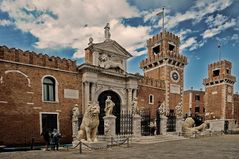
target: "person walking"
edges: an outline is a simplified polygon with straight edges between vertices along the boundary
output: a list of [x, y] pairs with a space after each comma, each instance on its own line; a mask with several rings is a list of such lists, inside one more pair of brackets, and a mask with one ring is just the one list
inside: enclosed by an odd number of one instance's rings
[[58, 129], [54, 129], [52, 133], [52, 137], [51, 135], [52, 139], [52, 144], [53, 150], [57, 150], [58, 152], [59, 148], [59, 141], [61, 137], [61, 134], [56, 130]]
[[47, 152], [50, 144], [50, 134], [51, 136], [49, 129], [44, 129], [42, 133], [41, 132], [41, 136], [43, 136], [43, 138], [46, 144], [46, 150]]

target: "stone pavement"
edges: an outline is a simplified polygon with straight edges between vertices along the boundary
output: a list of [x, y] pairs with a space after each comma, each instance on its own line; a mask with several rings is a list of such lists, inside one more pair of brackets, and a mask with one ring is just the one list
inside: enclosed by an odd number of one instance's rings
[[208, 137], [196, 139], [180, 140], [175, 141], [163, 142], [152, 144], [142, 145], [144, 144], [131, 144], [129, 149], [125, 146], [115, 147], [105, 150], [84, 151], [81, 155], [78, 150], [73, 150], [65, 151], [67, 150], [55, 151], [44, 151], [40, 150], [36, 151], [16, 152], [4, 152], [0, 153], [0, 158], [3, 159], [99, 159], [160, 159], [186, 159], [190, 158], [195, 159], [239, 159], [239, 135], [225, 135], [221, 136]]

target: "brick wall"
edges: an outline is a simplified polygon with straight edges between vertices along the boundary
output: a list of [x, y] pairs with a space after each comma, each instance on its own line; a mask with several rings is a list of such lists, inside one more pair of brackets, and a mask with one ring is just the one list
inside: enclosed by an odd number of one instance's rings
[[237, 121], [238, 126], [239, 124], [238, 125], [239, 122], [239, 95], [238, 94], [234, 94], [234, 117]]
[[[70, 60], [68, 60], [53, 58], [53, 62], [58, 60], [62, 61], [56, 65], [48, 61], [42, 60], [39, 55], [30, 54], [26, 52], [24, 53], [19, 53], [19, 58], [12, 52], [8, 52], [4, 51], [4, 57], [3, 55], [3, 51], [1, 51], [0, 62], [0, 76], [1, 80], [0, 85], [0, 136], [0, 143], [6, 145], [29, 144], [34, 137], [36, 143], [43, 143], [42, 135], [40, 137], [40, 112], [51, 112], [58, 113], [60, 131], [63, 135], [62, 142], [71, 142], [72, 138], [71, 117], [72, 108], [74, 104], [78, 104], [81, 109], [81, 75], [76, 72], [76, 66], [74, 62], [70, 63]], [[42, 102], [42, 78], [46, 75], [54, 76], [58, 83], [58, 90], [59, 102]], [[79, 90], [79, 99], [68, 99], [64, 97], [64, 89], [70, 89]], [[29, 62], [30, 55], [37, 56], [32, 62]], [[7, 72], [10, 70], [15, 70], [13, 71]], [[20, 57], [25, 56], [26, 58]]]
[[[151, 119], [154, 119], [156, 116], [156, 112], [161, 103], [165, 100], [165, 90], [164, 90], [160, 88], [154, 87], [147, 85], [139, 85], [138, 96], [138, 107], [141, 109], [149, 109], [150, 111]], [[149, 96], [153, 94], [154, 100], [152, 104], [149, 103]]]
[[[190, 102], [191, 104], [191, 108], [192, 106], [191, 112], [193, 117], [196, 114], [202, 117], [206, 116], [205, 115], [204, 108], [204, 96], [205, 92], [203, 91], [191, 90], [187, 90], [189, 91], [184, 91], [183, 96], [183, 111], [184, 117], [186, 114], [189, 115], [190, 109]], [[199, 112], [195, 112], [195, 107], [198, 106], [199, 106]], [[200, 96], [199, 97], [200, 100], [196, 100], [196, 96]], [[190, 99], [190, 92], [191, 94], [191, 102]]]

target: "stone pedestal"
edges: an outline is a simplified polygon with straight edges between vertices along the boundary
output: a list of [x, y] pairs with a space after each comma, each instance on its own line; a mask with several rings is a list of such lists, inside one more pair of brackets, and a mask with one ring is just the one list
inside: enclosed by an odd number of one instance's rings
[[133, 116], [133, 133], [134, 137], [138, 138], [139, 137], [141, 136], [141, 116], [137, 114]]
[[165, 135], [167, 134], [167, 117], [162, 115], [160, 121], [160, 134]]
[[184, 122], [182, 117], [177, 117], [176, 122], [176, 132], [178, 133], [182, 133], [182, 126]]
[[78, 123], [78, 119], [77, 121], [73, 121], [72, 124], [72, 137], [73, 139], [72, 143], [73, 147], [77, 145], [79, 141], [77, 140], [78, 130], [79, 128]]
[[114, 137], [116, 133], [115, 134], [116, 124], [116, 117], [113, 115], [108, 115], [110, 116], [105, 116], [103, 117], [104, 121], [104, 134], [107, 138], [110, 137]]

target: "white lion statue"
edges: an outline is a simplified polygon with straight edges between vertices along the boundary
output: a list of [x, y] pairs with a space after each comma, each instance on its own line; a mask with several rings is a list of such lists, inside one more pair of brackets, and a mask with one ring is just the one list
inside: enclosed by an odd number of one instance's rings
[[208, 126], [208, 124], [206, 123], [202, 123], [200, 126], [194, 127], [195, 122], [193, 118], [189, 117], [187, 117], [182, 126], [182, 131], [184, 134], [184, 136], [188, 136], [189, 137], [193, 135], [194, 133], [204, 131]]
[[82, 124], [81, 122], [80, 130], [78, 132], [78, 139], [79, 141], [83, 139], [89, 142], [97, 142], [97, 136], [96, 136], [99, 124], [99, 118], [100, 108], [98, 104], [99, 103], [94, 103], [96, 104], [89, 105], [83, 117]]
[[111, 60], [109, 56], [106, 54], [102, 54], [99, 58], [101, 64], [100, 65], [100, 66], [106, 68], [104, 69], [117, 68], [121, 70], [124, 71], [124, 69], [122, 63], [119, 61], [115, 61]]

